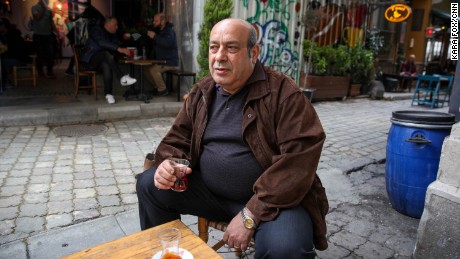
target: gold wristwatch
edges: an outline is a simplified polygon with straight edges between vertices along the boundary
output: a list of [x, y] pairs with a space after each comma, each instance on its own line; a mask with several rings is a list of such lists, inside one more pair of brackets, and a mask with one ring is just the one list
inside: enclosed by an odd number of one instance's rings
[[247, 208], [243, 208], [241, 211], [241, 214], [243, 219], [243, 223], [245, 228], [253, 230], [257, 229], [257, 225], [253, 218], [250, 217], [246, 214], [245, 209]]

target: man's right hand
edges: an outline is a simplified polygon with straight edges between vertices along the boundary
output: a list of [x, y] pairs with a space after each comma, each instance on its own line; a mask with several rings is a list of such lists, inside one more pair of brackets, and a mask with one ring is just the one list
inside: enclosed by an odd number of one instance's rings
[[117, 48], [117, 51], [128, 56], [130, 55], [130, 51], [126, 48], [122, 48], [121, 47]]
[[[174, 184], [174, 183], [177, 179], [177, 178], [174, 174], [174, 169], [170, 161], [171, 160], [164, 160], [158, 167], [156, 170], [154, 177], [154, 185], [159, 189], [161, 189], [166, 190], [171, 188]], [[190, 174], [192, 171], [192, 169], [188, 167], [185, 172], [186, 174]]]

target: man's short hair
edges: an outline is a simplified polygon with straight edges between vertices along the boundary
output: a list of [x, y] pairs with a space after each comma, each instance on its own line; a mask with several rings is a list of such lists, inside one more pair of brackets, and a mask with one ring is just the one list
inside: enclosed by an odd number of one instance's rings
[[251, 24], [251, 27], [249, 31], [249, 35], [247, 44], [248, 54], [250, 56], [251, 56], [251, 52], [252, 48], [256, 45], [257, 41], [257, 33], [254, 27]]
[[104, 24], [106, 24], [112, 21], [112, 20], [116, 20], [117, 19], [113, 16], [107, 16], [105, 19]]

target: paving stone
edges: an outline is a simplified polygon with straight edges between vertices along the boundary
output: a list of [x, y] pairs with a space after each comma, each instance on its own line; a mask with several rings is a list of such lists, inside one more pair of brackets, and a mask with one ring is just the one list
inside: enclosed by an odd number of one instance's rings
[[102, 186], [115, 185], [116, 183], [115, 179], [111, 177], [107, 177], [99, 178], [99, 177], [95, 179], [96, 185], [98, 186]]
[[19, 186], [26, 185], [28, 181], [28, 177], [11, 177], [5, 180], [5, 186]]
[[114, 215], [121, 212], [125, 211], [124, 207], [122, 206], [111, 206], [107, 207], [103, 207], [101, 210], [101, 216], [107, 216]]
[[48, 161], [46, 162], [36, 162], [35, 164], [31, 164], [31, 168], [30, 166], [31, 169], [33, 165], [34, 166], [38, 168], [47, 168], [52, 167], [54, 166], [54, 162], [52, 161]]
[[122, 203], [127, 204], [134, 204], [138, 202], [137, 195], [135, 194], [122, 194], [120, 195], [122, 202]]
[[128, 169], [117, 169], [113, 170], [113, 171], [116, 176], [133, 176], [133, 174], [132, 170]]
[[99, 204], [104, 207], [115, 206], [119, 206], [120, 204], [120, 198], [116, 195], [109, 195], [105, 196], [103, 195], [99, 195], [98, 198]]
[[97, 198], [84, 198], [80, 199], [74, 199], [73, 201], [75, 210], [82, 210], [94, 209], [98, 208], [98, 203], [96, 199]]
[[[336, 233], [329, 238], [330, 241], [335, 244], [341, 244], [341, 246], [348, 250], [352, 251], [358, 248], [358, 247], [366, 242], [366, 239], [359, 236], [353, 235], [352, 233], [343, 230], [337, 233]], [[348, 240], [345, 243], [344, 240]]]
[[79, 173], [74, 173], [74, 179], [78, 180], [87, 179], [92, 179], [94, 178], [94, 174], [91, 172], [81, 172]]
[[53, 182], [56, 183], [72, 181], [74, 177], [73, 176], [72, 174], [54, 174], [53, 177]]
[[74, 172], [74, 168], [71, 166], [57, 166], [53, 168], [53, 172], [57, 174], [72, 174]]
[[96, 190], [92, 188], [87, 188], [83, 189], [74, 189], [74, 198], [79, 199], [91, 198], [96, 197]]
[[51, 175], [43, 175], [39, 176], [34, 176], [30, 177], [30, 178], [29, 182], [32, 183], [45, 184], [49, 184], [51, 181]]
[[5, 258], [24, 259], [28, 259], [27, 251], [26, 248], [26, 244], [21, 241], [17, 241], [2, 245], [0, 247], [0, 258]]
[[47, 205], [43, 203], [39, 203], [35, 204], [24, 204], [20, 206], [20, 211], [19, 216], [24, 217], [30, 217], [41, 216], [46, 215], [47, 211]]
[[23, 197], [23, 201], [26, 203], [46, 203], [48, 200], [49, 194], [47, 193], [25, 193]]
[[60, 214], [50, 215], [46, 216], [46, 229], [51, 229], [59, 227], [67, 226], [72, 224], [73, 222], [73, 217], [72, 215], [68, 213], [63, 213], [65, 214]]
[[80, 210], [82, 211], [75, 210], [73, 213], [74, 221], [78, 222], [96, 218], [100, 216], [100, 213], [95, 209], [91, 209], [89, 210]]
[[50, 189], [50, 184], [28, 184], [27, 188], [27, 192], [30, 193], [44, 193], [49, 191]]
[[15, 226], [14, 220], [12, 219], [10, 220], [4, 220], [0, 221], [0, 235], [8, 235], [12, 233], [13, 233]]
[[0, 196], [4, 197], [17, 196], [21, 196], [23, 193], [24, 195], [25, 187], [23, 186], [3, 186], [0, 190]]
[[73, 192], [69, 187], [69, 190], [61, 190], [63, 191], [58, 190], [54, 191], [54, 190], [49, 192], [49, 200], [50, 202], [63, 201], [72, 200], [73, 198]]
[[115, 186], [97, 186], [96, 189], [98, 193], [98, 195], [104, 196], [105, 195], [111, 195], [118, 194], [119, 192], [118, 188]]
[[42, 217], [18, 217], [16, 221], [16, 227], [15, 231], [18, 232], [29, 233], [36, 232], [44, 230], [45, 219]]
[[70, 200], [66, 200], [64, 201], [58, 201], [48, 202], [48, 214], [54, 214], [69, 213], [73, 211], [74, 209], [74, 205], [72, 201]]
[[32, 171], [32, 177], [36, 176], [47, 175], [52, 175], [53, 171], [52, 168], [33, 168]]
[[[90, 164], [75, 164], [74, 167], [74, 173], [90, 173], [94, 171], [94, 167], [92, 163]], [[77, 157], [76, 159], [78, 159]]]
[[119, 188], [121, 194], [132, 194], [136, 193], [135, 184], [119, 184], [118, 186], [118, 190]]
[[82, 180], [74, 180], [73, 182], [74, 188], [82, 189], [87, 188], [94, 187], [95, 185], [95, 183], [93, 179], [86, 179]]
[[98, 170], [94, 171], [94, 173], [95, 177], [99, 178], [110, 177], [114, 177], [114, 175], [112, 171], [113, 170]]
[[395, 252], [393, 250], [389, 249], [383, 245], [370, 242], [366, 242], [366, 243], [362, 245], [357, 249], [353, 252], [358, 256], [362, 256], [364, 258], [368, 257], [368, 256], [372, 255], [373, 258], [391, 258], [393, 257]]
[[11, 197], [1, 198], [0, 199], [0, 207], [3, 208], [15, 206], [18, 206], [21, 202], [21, 197], [19, 196], [9, 196]]
[[126, 176], [116, 176], [116, 180], [118, 184], [127, 184], [131, 183], [132, 184], [136, 182], [136, 180], [134, 176], [132, 175], [128, 175]]
[[342, 247], [334, 245], [335, 244], [329, 244], [329, 246], [327, 250], [323, 251], [316, 251], [317, 253], [317, 257], [320, 259], [328, 259], [343, 258], [347, 258], [351, 253], [352, 252]]

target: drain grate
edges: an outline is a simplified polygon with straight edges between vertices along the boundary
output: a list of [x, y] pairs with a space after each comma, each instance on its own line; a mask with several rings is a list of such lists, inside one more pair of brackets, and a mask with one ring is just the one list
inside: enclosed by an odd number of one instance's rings
[[109, 129], [104, 125], [71, 125], [69, 126], [64, 126], [58, 127], [53, 130], [57, 137], [74, 137], [91, 136], [103, 134]]

